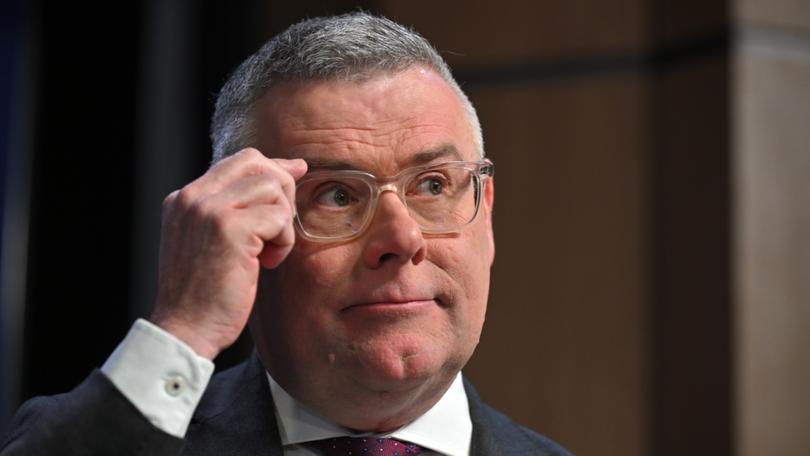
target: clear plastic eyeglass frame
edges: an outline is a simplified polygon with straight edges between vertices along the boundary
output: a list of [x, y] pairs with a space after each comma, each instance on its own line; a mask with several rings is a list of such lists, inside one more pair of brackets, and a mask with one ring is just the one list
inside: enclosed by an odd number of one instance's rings
[[[409, 168], [391, 177], [378, 177], [364, 171], [354, 170], [314, 171], [305, 175], [297, 181], [295, 226], [300, 235], [308, 240], [318, 242], [337, 242], [349, 240], [360, 236], [365, 232], [376, 213], [378, 201], [382, 193], [389, 191], [396, 193], [413, 218], [418, 221], [408, 204], [405, 192], [411, 180], [425, 173], [453, 170], [465, 170], [469, 172], [473, 187], [474, 209], [468, 220], [450, 226], [428, 227], [419, 224], [423, 233], [436, 234], [446, 234], [458, 232], [476, 218], [480, 208], [481, 197], [486, 187], [487, 180], [494, 176], [494, 165], [488, 158], [481, 161], [453, 161]], [[368, 187], [369, 199], [357, 226], [346, 233], [337, 233], [332, 236], [312, 233], [307, 228], [301, 217], [302, 207], [298, 199], [301, 188], [317, 181], [329, 181], [342, 182], [347, 180], [361, 181]]]

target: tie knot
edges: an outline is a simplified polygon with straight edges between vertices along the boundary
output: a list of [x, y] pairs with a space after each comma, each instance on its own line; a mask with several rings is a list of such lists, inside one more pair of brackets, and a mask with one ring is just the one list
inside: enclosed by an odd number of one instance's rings
[[371, 436], [372, 437], [339, 437], [309, 442], [305, 443], [306, 446], [318, 450], [323, 456], [409, 456], [422, 454], [427, 450], [415, 444], [401, 441], [391, 438], [379, 438]]

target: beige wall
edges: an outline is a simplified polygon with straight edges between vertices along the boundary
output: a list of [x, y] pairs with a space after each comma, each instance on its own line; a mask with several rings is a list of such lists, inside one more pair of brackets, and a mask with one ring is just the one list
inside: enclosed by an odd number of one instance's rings
[[736, 402], [738, 411], [737, 444], [740, 456], [762, 455], [796, 456], [810, 453], [810, 271], [810, 86], [810, 2], [742, 0], [736, 13], [742, 37], [735, 51], [735, 148], [737, 160], [735, 188], [737, 236], [735, 246], [738, 260], [735, 288], [737, 295], [737, 375]]
[[475, 381], [484, 396], [503, 409], [510, 410], [513, 417], [561, 441], [580, 454], [642, 454], [646, 432], [645, 399], [645, 242], [644, 197], [645, 144], [644, 130], [637, 127], [645, 122], [645, 81], [633, 75], [619, 75], [596, 80], [494, 90], [470, 90], [487, 126], [488, 151], [497, 163], [495, 223], [497, 250], [488, 320], [482, 344], [467, 372]]

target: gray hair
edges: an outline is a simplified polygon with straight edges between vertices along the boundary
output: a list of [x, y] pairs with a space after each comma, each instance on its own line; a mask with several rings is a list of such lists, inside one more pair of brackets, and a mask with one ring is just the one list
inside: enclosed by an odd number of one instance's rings
[[362, 12], [355, 12], [338, 16], [307, 19], [292, 26], [266, 43], [238, 67], [223, 86], [217, 98], [211, 125], [210, 135], [213, 145], [213, 163], [254, 143], [256, 130], [253, 113], [255, 104], [274, 83], [282, 81], [331, 80], [353, 81], [367, 79], [377, 74], [398, 72], [416, 65], [423, 65], [436, 71], [448, 84], [457, 95], [470, 122], [478, 155], [483, 158], [483, 137], [476, 111], [453, 77], [447, 64], [427, 40], [416, 32], [385, 18]]

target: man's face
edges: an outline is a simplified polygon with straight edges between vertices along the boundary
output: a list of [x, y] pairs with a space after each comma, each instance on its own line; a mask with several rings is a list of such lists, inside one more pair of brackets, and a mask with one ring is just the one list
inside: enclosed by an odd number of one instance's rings
[[[299, 238], [287, 259], [274, 271], [263, 271], [257, 303], [251, 318], [251, 329], [266, 367], [288, 392], [323, 415], [345, 425], [359, 428], [398, 425], [393, 417], [366, 423], [341, 414], [340, 408], [350, 404], [361, 408], [372, 398], [388, 400], [389, 408], [405, 417], [407, 409], [426, 409], [443, 393], [458, 370], [467, 362], [478, 342], [484, 320], [494, 248], [491, 223], [493, 188], [489, 181], [476, 219], [458, 233], [447, 235], [424, 235], [395, 192], [382, 193], [371, 225], [360, 237], [339, 243], [318, 243]], [[478, 161], [471, 127], [454, 92], [435, 72], [416, 67], [391, 75], [382, 75], [363, 82], [325, 82], [283, 83], [272, 88], [257, 106], [258, 148], [270, 158], [305, 158], [310, 164], [363, 170], [378, 176], [392, 176], [412, 166], [459, 160]]]

